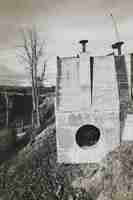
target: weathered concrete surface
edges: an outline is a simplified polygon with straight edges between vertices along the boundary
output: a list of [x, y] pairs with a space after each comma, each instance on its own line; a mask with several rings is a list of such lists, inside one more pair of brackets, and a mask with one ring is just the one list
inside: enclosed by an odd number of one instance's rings
[[115, 56], [115, 65], [117, 78], [118, 86], [119, 98], [120, 108], [120, 112], [119, 116], [120, 120], [120, 129], [121, 139], [122, 141], [122, 136], [124, 127], [125, 125], [125, 121], [127, 117], [128, 108], [129, 100], [129, 91], [128, 76], [125, 57], [124, 55], [122, 56]]
[[122, 141], [133, 141], [133, 114], [129, 114], [128, 113], [127, 118], [125, 122], [125, 125], [123, 131], [122, 137]]
[[[108, 152], [113, 150], [117, 146], [119, 145], [120, 139], [120, 127], [119, 114], [120, 110], [119, 99], [119, 95], [117, 77], [114, 60], [114, 56], [104, 57], [94, 57], [94, 72], [93, 91], [92, 104], [91, 101], [90, 70], [89, 60], [90, 58], [87, 53], [78, 58], [62, 58], [58, 59], [59, 66], [57, 76], [57, 93], [56, 116], [56, 128], [57, 144], [58, 162], [73, 163], [99, 162]], [[99, 140], [97, 144], [93, 146], [89, 147], [85, 150], [78, 146], [75, 139], [76, 133], [79, 128], [86, 124], [91, 124], [99, 128], [101, 135]]]

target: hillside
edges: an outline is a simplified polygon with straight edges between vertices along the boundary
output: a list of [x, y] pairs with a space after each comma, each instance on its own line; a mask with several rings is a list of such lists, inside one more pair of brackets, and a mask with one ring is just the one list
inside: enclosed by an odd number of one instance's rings
[[77, 176], [82, 175], [85, 171], [86, 166], [84, 165], [80, 166], [60, 164], [56, 163], [56, 146], [55, 129], [55, 125], [53, 124], [46, 129], [41, 135], [37, 137], [35, 143], [24, 148], [17, 156], [0, 166], [0, 196], [2, 200], [15, 199], [31, 200], [36, 199], [42, 200], [47, 199], [53, 200], [56, 199], [62, 199], [64, 200], [71, 199], [75, 196], [76, 199], [81, 199], [80, 197], [84, 195], [86, 200], [88, 194], [85, 191], [83, 195], [80, 189], [78, 194], [77, 189], [73, 189], [71, 183]]
[[56, 148], [55, 125], [53, 124], [46, 128], [36, 139], [35, 143], [31, 145], [27, 145], [17, 156], [0, 166], [0, 195], [2, 200], [19, 199], [27, 200], [31, 200], [35, 199], [42, 200], [48, 199], [53, 200], [98, 200], [132, 200], [133, 194], [133, 143], [124, 143], [114, 151], [107, 155], [107, 157], [102, 160], [100, 164], [92, 164], [72, 165], [58, 164], [56, 161], [57, 154], [56, 153]]

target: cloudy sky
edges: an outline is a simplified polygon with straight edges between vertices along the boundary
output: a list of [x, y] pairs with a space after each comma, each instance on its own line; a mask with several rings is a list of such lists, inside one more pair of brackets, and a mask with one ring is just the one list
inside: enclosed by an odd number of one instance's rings
[[56, 56], [67, 56], [76, 55], [80, 50], [80, 46], [77, 42], [81, 39], [89, 39], [88, 47], [88, 51], [92, 54], [97, 55], [105, 54], [111, 51], [111, 44], [116, 41], [116, 38], [113, 24], [109, 13], [113, 13], [118, 25], [120, 39], [125, 41], [124, 51], [127, 53], [133, 51], [133, 1], [131, 0], [69, 0], [4, 0], [0, 0], [0, 66], [4, 65], [11, 69], [16, 71], [20, 71], [24, 74], [24, 66], [20, 65], [16, 56], [16, 46], [20, 44], [21, 40], [19, 31], [21, 27], [36, 25], [41, 37], [46, 40], [47, 51], [48, 61], [47, 72], [47, 76], [50, 81], [54, 82], [55, 77], [56, 65]]

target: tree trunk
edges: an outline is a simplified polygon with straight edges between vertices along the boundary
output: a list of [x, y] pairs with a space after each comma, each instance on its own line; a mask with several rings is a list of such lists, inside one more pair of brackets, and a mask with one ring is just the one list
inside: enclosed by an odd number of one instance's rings
[[40, 127], [40, 121], [39, 108], [39, 101], [38, 92], [38, 88], [37, 75], [37, 66], [35, 63], [35, 90], [36, 104], [36, 111], [37, 123], [37, 127]]
[[36, 126], [35, 111], [36, 113], [36, 105], [35, 92], [35, 84], [34, 77], [33, 64], [31, 67], [32, 82], [32, 107], [33, 105], [32, 114], [32, 128], [35, 128]]
[[5, 92], [5, 96], [6, 104], [6, 127], [10, 126], [9, 125], [9, 108], [8, 104], [9, 106], [8, 96], [7, 92]]

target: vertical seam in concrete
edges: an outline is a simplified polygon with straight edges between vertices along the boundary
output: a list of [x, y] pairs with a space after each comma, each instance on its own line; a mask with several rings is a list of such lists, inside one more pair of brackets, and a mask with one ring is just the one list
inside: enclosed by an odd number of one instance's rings
[[62, 71], [61, 60], [58, 56], [57, 58], [57, 71], [56, 86], [56, 109], [58, 110], [59, 109], [60, 99], [60, 89], [61, 75]]
[[93, 102], [93, 75], [94, 61], [94, 57], [90, 57], [90, 77], [91, 91], [91, 105]]

